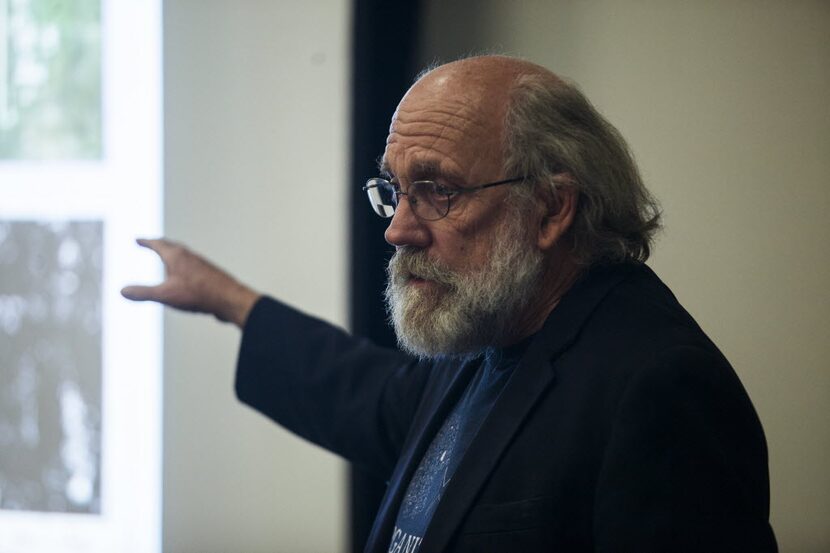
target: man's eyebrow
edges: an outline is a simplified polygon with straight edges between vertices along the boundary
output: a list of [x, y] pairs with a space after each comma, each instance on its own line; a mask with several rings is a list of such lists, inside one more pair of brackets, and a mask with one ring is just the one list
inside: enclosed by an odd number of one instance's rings
[[[406, 176], [409, 180], [431, 180], [439, 178], [446, 179], [455, 182], [461, 181], [459, 175], [442, 168], [440, 161], [433, 159], [424, 159], [416, 162], [410, 171]], [[381, 175], [385, 178], [395, 177], [384, 155], [379, 161], [378, 168]]]
[[417, 162], [413, 168], [412, 174], [408, 176], [413, 180], [424, 180], [433, 179], [440, 176], [444, 176], [444, 172], [441, 170], [440, 163], [435, 160], [428, 159], [430, 160], [422, 160]]

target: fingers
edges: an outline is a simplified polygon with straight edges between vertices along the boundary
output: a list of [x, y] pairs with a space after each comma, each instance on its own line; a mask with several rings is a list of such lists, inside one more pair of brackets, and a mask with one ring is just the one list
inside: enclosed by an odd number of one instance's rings
[[141, 238], [136, 240], [138, 245], [149, 249], [158, 254], [165, 267], [166, 276], [163, 282], [155, 285], [132, 285], [124, 287], [120, 293], [126, 298], [135, 301], [154, 301], [181, 310], [201, 312], [213, 312], [217, 307], [213, 305], [215, 296], [221, 296], [222, 290], [227, 287], [227, 281], [232, 281], [229, 276], [181, 244], [162, 238], [153, 239]]
[[143, 238], [139, 238], [135, 240], [138, 245], [149, 249], [155, 252], [163, 258], [179, 245], [173, 241], [163, 238], [151, 239]]

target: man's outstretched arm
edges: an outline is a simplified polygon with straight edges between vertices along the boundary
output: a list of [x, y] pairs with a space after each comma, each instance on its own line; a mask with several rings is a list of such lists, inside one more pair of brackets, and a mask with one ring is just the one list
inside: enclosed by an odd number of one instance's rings
[[164, 264], [167, 276], [160, 284], [149, 286], [130, 285], [121, 290], [125, 298], [138, 301], [155, 301], [181, 310], [212, 314], [222, 321], [232, 322], [243, 330], [236, 379], [236, 391], [240, 400], [297, 434], [350, 460], [368, 467], [384, 477], [390, 475], [399, 454], [430, 372], [431, 363], [420, 363], [394, 349], [382, 348], [357, 338], [323, 321], [303, 314], [242, 284], [226, 272], [182, 245], [165, 239], [139, 239], [138, 244], [157, 252]]
[[241, 283], [226, 272], [182, 245], [166, 239], [138, 239], [136, 243], [157, 253], [164, 264], [166, 276], [164, 281], [156, 285], [128, 285], [120, 291], [125, 298], [136, 301], [155, 301], [180, 310], [212, 314], [219, 320], [233, 323], [240, 328], [244, 327], [245, 322], [253, 306], [262, 295]]

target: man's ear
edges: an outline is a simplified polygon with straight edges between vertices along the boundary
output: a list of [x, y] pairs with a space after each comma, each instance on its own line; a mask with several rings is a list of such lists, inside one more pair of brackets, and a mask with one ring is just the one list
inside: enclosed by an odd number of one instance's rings
[[560, 185], [551, 196], [550, 200], [546, 204], [546, 213], [544, 213], [540, 223], [537, 241], [537, 245], [541, 251], [548, 251], [557, 244], [573, 223], [578, 201], [578, 193], [575, 187], [570, 185]]

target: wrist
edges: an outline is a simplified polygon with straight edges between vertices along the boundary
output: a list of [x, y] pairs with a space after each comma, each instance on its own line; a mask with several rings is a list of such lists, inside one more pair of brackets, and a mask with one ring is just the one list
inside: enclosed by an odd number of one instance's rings
[[221, 320], [232, 323], [241, 329], [244, 328], [245, 323], [254, 305], [262, 295], [239, 282], [234, 282], [225, 295], [223, 304], [220, 310], [217, 310], [216, 316]]

